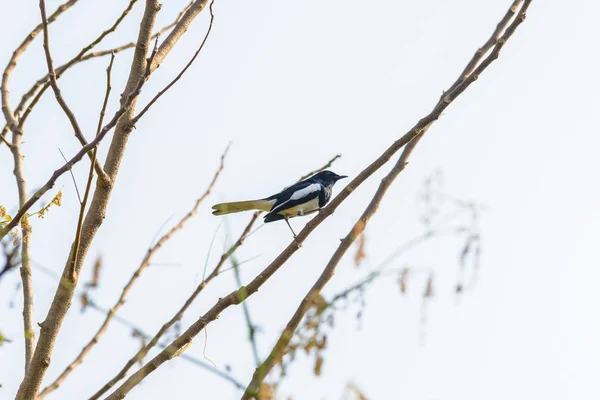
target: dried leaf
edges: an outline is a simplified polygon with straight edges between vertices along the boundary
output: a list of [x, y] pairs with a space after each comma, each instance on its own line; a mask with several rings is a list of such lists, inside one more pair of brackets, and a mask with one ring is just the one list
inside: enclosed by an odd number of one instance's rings
[[88, 297], [87, 292], [83, 292], [80, 297], [81, 303], [81, 311], [82, 313], [86, 311], [87, 308], [90, 304], [89, 298]]
[[102, 257], [98, 256], [94, 264], [93, 271], [92, 280], [85, 285], [88, 287], [95, 288], [99, 286], [100, 270], [101, 272], [102, 264]]
[[423, 295], [424, 298], [429, 298], [433, 296], [433, 275], [430, 275], [427, 282], [425, 291]]
[[276, 398], [276, 389], [275, 384], [270, 384], [262, 382], [260, 387], [259, 389], [258, 398], [262, 400], [275, 400]]
[[357, 267], [359, 267], [362, 262], [366, 257], [365, 246], [366, 241], [364, 233], [359, 236], [358, 247], [357, 251], [354, 258], [356, 268]]
[[323, 362], [323, 358], [319, 355], [318, 354], [315, 361], [314, 372], [315, 376], [320, 376], [321, 374]]
[[410, 271], [409, 268], [404, 268], [401, 273], [398, 279], [398, 281], [400, 288], [401, 294], [406, 294], [407, 288], [407, 282], [409, 275]]

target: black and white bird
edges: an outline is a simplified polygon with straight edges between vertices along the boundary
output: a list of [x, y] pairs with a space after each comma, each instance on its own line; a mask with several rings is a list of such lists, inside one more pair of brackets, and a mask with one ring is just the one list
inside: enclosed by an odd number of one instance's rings
[[301, 182], [295, 184], [274, 195], [262, 199], [246, 201], [232, 202], [216, 204], [212, 207], [214, 215], [222, 215], [250, 210], [259, 210], [268, 212], [263, 219], [265, 223], [281, 220], [285, 220], [295, 237], [297, 236], [289, 223], [289, 218], [306, 215], [318, 211], [326, 205], [331, 198], [333, 185], [339, 180], [348, 177], [335, 174], [330, 171], [322, 171]]

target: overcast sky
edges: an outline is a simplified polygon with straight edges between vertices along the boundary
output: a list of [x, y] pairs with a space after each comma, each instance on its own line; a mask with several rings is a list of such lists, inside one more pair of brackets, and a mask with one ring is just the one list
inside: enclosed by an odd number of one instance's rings
[[[404, 298], [392, 276], [368, 288], [362, 322], [356, 321], [357, 305], [337, 314], [335, 328], [330, 330], [321, 378], [312, 374], [313, 357], [299, 357], [278, 389], [282, 399], [339, 399], [348, 381], [357, 384], [370, 399], [597, 399], [600, 395], [599, 253], [600, 211], [597, 111], [600, 107], [597, 48], [599, 3], [591, 1], [534, 1], [526, 19], [491, 67], [436, 122], [415, 150], [409, 165], [393, 185], [366, 231], [366, 264], [356, 269], [351, 249], [323, 294], [331, 296], [364, 276], [398, 246], [423, 232], [416, 198], [424, 180], [437, 169], [443, 171], [445, 192], [486, 206], [479, 219], [484, 243], [477, 280], [460, 298], [454, 294], [463, 240], [448, 235], [428, 242], [396, 259], [391, 269], [409, 266], [435, 270], [435, 297], [428, 303], [426, 325], [421, 325], [423, 278], [413, 279]], [[430, 110], [490, 34], [512, 1], [508, 0], [347, 1], [333, 0], [316, 2], [216, 0], [214, 29], [202, 54], [181, 81], [167, 93], [139, 123], [131, 137], [104, 223], [89, 253], [81, 283], [89, 279], [94, 259], [103, 256], [101, 287], [91, 294], [102, 307], [111, 308], [162, 224], [182, 216], [206, 188], [228, 143], [233, 142], [221, 179], [196, 218], [155, 257], [168, 265], [151, 267], [142, 276], [119, 315], [152, 334], [178, 309], [200, 280], [213, 235], [218, 230], [208, 266], [216, 264], [225, 243], [225, 227], [208, 211], [215, 202], [261, 197], [275, 193], [337, 154], [343, 154], [331, 170], [353, 177]], [[298, 253], [247, 302], [260, 331], [257, 338], [261, 355], [265, 357], [300, 301], [366, 205], [391, 163], [374, 175], [310, 236]], [[63, 205], [33, 224], [32, 248], [36, 321], [43, 321], [58, 282], [40, 271], [40, 265], [60, 274], [74, 234], [78, 205], [70, 176], [64, 175], [55, 187], [64, 191]], [[30, 191], [40, 186], [62, 162], [58, 147], [68, 156], [80, 148], [65, 117], [49, 92], [25, 126], [25, 169]], [[115, 373], [140, 345], [125, 326], [113, 323], [101, 342], [51, 399], [86, 399]], [[189, 398], [234, 399], [240, 395], [229, 383], [178, 358], [161, 367], [130, 394], [131, 399]], [[55, 63], [62, 64], [112, 22], [126, 5], [126, 0], [82, 1], [49, 29]], [[16, 271], [0, 281], [0, 331], [13, 341], [0, 347], [0, 398], [13, 396], [22, 378], [23, 354], [20, 279]], [[221, 371], [230, 365], [232, 376], [247, 384], [254, 369], [241, 308], [230, 308], [209, 326], [206, 355]], [[77, 115], [88, 138], [93, 135], [102, 98], [106, 57], [75, 67], [59, 82], [65, 97]], [[76, 300], [62, 328], [45, 382], [55, 378], [89, 340], [104, 318], [92, 310], [81, 315]], [[274, 222], [250, 237], [237, 253], [239, 261], [257, 257], [242, 266], [242, 280], [247, 283], [292, 240], [286, 224]], [[3, 38], [0, 42], [0, 65], [6, 65], [12, 52], [40, 19], [37, 1], [2, 1]], [[178, 73], [202, 39], [209, 19], [205, 10], [145, 87], [140, 105]], [[20, 61], [11, 82], [12, 106], [45, 69], [40, 35]], [[184, 328], [237, 285], [229, 271], [208, 287], [182, 321]], [[14, 213], [17, 199], [10, 153], [2, 145], [0, 159], [0, 203]], [[139, 1], [131, 15], [99, 48], [106, 49], [135, 39], [144, 3]], [[133, 53], [127, 51], [116, 56], [109, 113], [115, 112]], [[165, 1], [156, 26], [168, 24], [188, 1]], [[239, 235], [250, 215], [236, 214], [226, 219], [232, 236]], [[200, 334], [186, 353], [203, 361], [204, 335]], [[83, 188], [88, 165], [82, 162], [73, 172]], [[299, 231], [307, 218], [291, 221]], [[48, 10], [54, 10], [60, 2], [48, 0]], [[108, 138], [100, 149], [105, 156]]]

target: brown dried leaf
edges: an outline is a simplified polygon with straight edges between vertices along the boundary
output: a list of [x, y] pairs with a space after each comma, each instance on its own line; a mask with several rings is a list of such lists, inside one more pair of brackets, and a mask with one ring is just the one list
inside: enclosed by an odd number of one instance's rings
[[318, 354], [315, 361], [314, 372], [315, 376], [320, 376], [321, 374], [323, 362], [323, 358], [319, 355]]
[[91, 287], [95, 288], [99, 286], [100, 271], [102, 267], [102, 257], [98, 256], [94, 264], [92, 280], [86, 284], [87, 287]]
[[357, 267], [359, 267], [364, 259], [366, 258], [365, 245], [366, 241], [364, 233], [359, 236], [358, 247], [357, 251], [354, 258], [356, 268]]
[[433, 275], [430, 275], [427, 282], [425, 291], [423, 295], [424, 298], [429, 298], [433, 296]]
[[398, 279], [398, 284], [399, 282], [401, 294], [406, 294], [407, 288], [407, 282], [410, 271], [409, 268], [404, 268], [401, 273]]
[[81, 303], [81, 311], [82, 313], [85, 312], [85, 311], [90, 304], [89, 298], [88, 297], [87, 292], [83, 292], [80, 297]]
[[276, 398], [276, 389], [275, 384], [270, 384], [262, 382], [260, 387], [259, 389], [258, 398], [262, 400], [275, 400]]

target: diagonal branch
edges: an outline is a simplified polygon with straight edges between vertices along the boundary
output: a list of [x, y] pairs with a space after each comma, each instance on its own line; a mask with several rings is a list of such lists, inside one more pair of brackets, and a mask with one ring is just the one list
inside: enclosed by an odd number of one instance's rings
[[468, 78], [464, 79], [451, 92], [447, 92], [428, 115], [424, 117], [411, 129], [393, 144], [346, 186], [344, 190], [334, 198], [328, 206], [319, 214], [309, 221], [293, 242], [284, 249], [275, 260], [253, 279], [247, 286], [243, 286], [226, 296], [221, 298], [202, 316], [182, 334], [172, 342], [169, 347], [158, 354], [132, 375], [112, 394], [107, 398], [112, 400], [122, 398], [144, 379], [164, 363], [172, 359], [182, 352], [190, 344], [194, 337], [213, 321], [226, 309], [233, 305], [239, 304], [258, 290], [301, 246], [303, 242], [325, 219], [329, 217], [354, 190], [382, 166], [401, 148], [423, 133], [460, 94], [476, 80], [479, 76], [498, 56], [501, 49], [517, 28], [524, 20], [531, 0], [525, 0], [517, 16], [511, 24], [507, 27], [502, 36], [496, 43], [490, 54], [476, 67]]
[[[319, 297], [322, 290], [327, 283], [333, 276], [336, 268], [344, 255], [356, 239], [364, 230], [369, 221], [376, 212], [388, 188], [404, 168], [415, 147], [431, 124], [424, 128], [422, 133], [414, 138], [405, 148], [397, 163], [387, 176], [382, 180], [378, 189], [370, 203], [339, 246], [318, 279], [302, 301], [283, 331], [268, 357], [254, 372], [253, 377], [241, 400], [248, 400], [257, 397], [264, 380], [275, 365], [280, 362], [294, 334], [305, 315], [313, 305], [315, 299]], [[515, 4], [522, 2], [517, 0], [511, 7], [490, 39], [483, 48], [491, 41], [495, 44], [504, 43], [524, 18], [526, 9], [531, 1], [526, 1], [520, 12], [519, 16], [508, 29], [506, 26], [515, 12]], [[458, 83], [453, 84], [448, 92], [452, 93], [453, 88], [458, 88], [460, 84], [468, 79], [470, 74], [474, 72], [480, 59], [479, 50], [468, 65], [465, 71], [469, 70], [468, 75], [459, 77]], [[505, 29], [503, 40], [498, 40]], [[498, 31], [502, 24], [502, 31]]]
[[[120, 24], [130, 12], [137, 0], [130, 0], [128, 5], [111, 27], [104, 31], [95, 39], [81, 50], [78, 54], [66, 63], [56, 69], [56, 79], [58, 79], [72, 66], [84, 60], [86, 53], [102, 41], [106, 36], [115, 31]], [[33, 110], [47, 89], [51, 86], [50, 72], [34, 84], [30, 90], [23, 95], [15, 111], [17, 114], [22, 111], [27, 101], [35, 94], [35, 98], [30, 102], [19, 120], [19, 126], [22, 128]], [[108, 51], [106, 55], [116, 54], [116, 51]], [[36, 93], [41, 86], [41, 89]]]
[[131, 358], [119, 372], [119, 373], [108, 382], [89, 399], [96, 400], [109, 390], [119, 381], [124, 378], [129, 370], [137, 363], [144, 359], [151, 349], [156, 346], [160, 339], [176, 322], [181, 320], [185, 312], [192, 304], [197, 297], [208, 284], [222, 272], [222, 267], [225, 263], [243, 243], [246, 238], [250, 235], [252, 226], [257, 220], [259, 213], [254, 213], [251, 219], [236, 242], [226, 251], [222, 254], [217, 264], [213, 270], [197, 287], [171, 319], [164, 324], [150, 341]]
[[[232, 258], [237, 248], [241, 246], [246, 238], [252, 233], [251, 229], [261, 213], [262, 212], [258, 211], [254, 213], [238, 239], [227, 251], [223, 253], [219, 261], [216, 266], [206, 279], [202, 281], [180, 309], [168, 322], [163, 325], [151, 341], [131, 358], [116, 376], [114, 377], [89, 399], [96, 400], [110, 389], [119, 381], [124, 378], [129, 370], [137, 363], [144, 358], [171, 326], [181, 319], [185, 312], [208, 283], [222, 272], [222, 266], [228, 259]], [[336, 156], [323, 166], [315, 171], [311, 172], [309, 176], [327, 168], [340, 156]], [[305, 179], [306, 175], [299, 179], [299, 181]]]
[[136, 122], [143, 117], [143, 116], [157, 100], [177, 82], [184, 74], [187, 70], [193, 63], [203, 48], [211, 32], [213, 24], [214, 18], [213, 8], [214, 0], [212, 0], [209, 7], [210, 15], [210, 20], [208, 28], [206, 33], [199, 47], [191, 59], [175, 78], [165, 87], [156, 94], [152, 99], [142, 110], [138, 115], [134, 117], [132, 123], [135, 125]]
[[[118, 53], [135, 47], [136, 42], [131, 42], [111, 49], [87, 53], [98, 44], [109, 34], [115, 31], [122, 21], [129, 13], [137, 0], [131, 0], [127, 7], [118, 18], [113, 25], [87, 46], [82, 49], [76, 56], [66, 63], [56, 68], [57, 80], [71, 67], [81, 62], [95, 58]], [[49, 86], [49, 76], [47, 73], [45, 76], [37, 80], [33, 86], [23, 95], [14, 113], [16, 115], [20, 115], [24, 108], [26, 103], [32, 96], [37, 95], [27, 107], [19, 120], [19, 124], [22, 128], [27, 118], [45, 91]], [[165, 26], [152, 35], [153, 39], [162, 35], [177, 24], [185, 12], [193, 2], [193, 1], [181, 11], [173, 22]], [[0, 136], [3, 140], [9, 129], [6, 124], [0, 134]], [[43, 84], [43, 88], [38, 92], [38, 90]], [[51, 15], [49, 22], [53, 19]]]
[[110, 323], [120, 308], [125, 304], [126, 298], [131, 289], [143, 272], [151, 263], [153, 257], [158, 251], [174, 234], [183, 229], [185, 223], [196, 214], [200, 205], [211, 192], [220, 174], [224, 168], [224, 161], [229, 148], [229, 145], [221, 157], [220, 165], [208, 187], [202, 196], [196, 200], [194, 207], [173, 227], [165, 234], [153, 245], [149, 248], [141, 263], [123, 289], [121, 295], [116, 303], [107, 314], [104, 321], [94, 336], [89, 342], [59, 376], [38, 395], [38, 399], [42, 398], [59, 387], [73, 371], [79, 365], [83, 362], [85, 357], [99, 341], [101, 337], [107, 330]]
[[307, 311], [311, 308], [314, 302], [327, 282], [331, 279], [340, 260], [356, 239], [364, 230], [366, 226], [377, 210], [383, 198], [391, 184], [404, 169], [413, 150], [428, 128], [426, 127], [423, 132], [406, 145], [398, 161], [385, 178], [383, 178], [377, 191], [362, 215], [342, 241], [329, 262], [316, 282], [304, 298], [288, 323], [270, 354], [262, 364], [256, 368], [254, 375], [241, 400], [248, 400], [257, 397], [264, 379], [275, 365], [281, 360], [290, 341]]
[[[9, 86], [10, 79], [21, 55], [26, 51], [28, 47], [42, 30], [43, 24], [41, 23], [36, 26], [13, 53], [10, 60], [3, 73], [1, 86], [0, 86], [2, 109], [4, 115], [9, 129], [16, 134], [22, 134], [10, 105], [10, 93], [8, 88]], [[78, 0], [69, 0], [57, 8], [57, 10], [48, 18], [47, 23], [50, 24], [56, 20], [64, 12], [76, 4]]]
[[[67, 117], [72, 126], [75, 135], [83, 147], [88, 144], [76, 118], [74, 114], [65, 101], [58, 86], [56, 73], [53, 66], [53, 63], [50, 51], [48, 25], [46, 15], [45, 0], [40, 0], [39, 5], [42, 19], [43, 29], [43, 44], [50, 81], [50, 84], [54, 92], [56, 100]], [[105, 173], [100, 164], [92, 154], [88, 152], [88, 154], [100, 179], [105, 181], [109, 178]]]
[[[93, 141], [86, 145], [65, 164], [54, 172], [46, 183], [34, 193], [32, 197], [20, 208], [13, 218], [13, 220], [0, 230], [0, 239], [2, 239], [9, 231], [15, 227], [28, 211], [46, 192], [52, 188], [60, 176], [67, 172], [89, 152], [93, 150], [102, 140], [110, 130], [116, 126], [120, 119], [134, 103], [141, 91], [143, 86], [150, 74], [149, 68], [147, 68], [133, 90], [125, 98], [122, 104], [108, 124], [105, 125]], [[111, 180], [106, 182], [101, 182], [101, 187], [112, 188], [113, 184]]]

